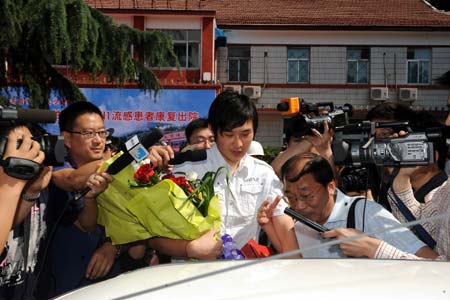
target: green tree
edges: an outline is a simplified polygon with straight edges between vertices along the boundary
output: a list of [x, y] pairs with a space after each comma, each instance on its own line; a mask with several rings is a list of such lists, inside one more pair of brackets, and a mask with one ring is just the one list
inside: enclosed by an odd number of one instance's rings
[[7, 87], [23, 87], [31, 102], [31, 107], [40, 108], [47, 108], [50, 91], [55, 90], [70, 102], [86, 100], [77, 86], [68, 78], [55, 69], [54, 65], [66, 65], [75, 75], [80, 72], [89, 72], [92, 81], [100, 74], [105, 74], [108, 81], [121, 86], [127, 82], [136, 82], [140, 88], [148, 91], [160, 89], [159, 81], [153, 72], [146, 66], [167, 65], [170, 58], [176, 58], [171, 38], [159, 31], [140, 31], [127, 26], [114, 24], [111, 18], [88, 6], [81, 0], [0, 0], [0, 90], [7, 93]]

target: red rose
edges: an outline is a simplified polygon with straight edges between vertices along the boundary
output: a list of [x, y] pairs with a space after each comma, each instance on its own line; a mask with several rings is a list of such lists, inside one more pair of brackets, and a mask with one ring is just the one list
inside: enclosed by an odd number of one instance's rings
[[185, 178], [183, 177], [179, 177], [175, 178], [174, 182], [179, 186], [182, 187], [180, 186], [185, 186], [187, 182]]
[[149, 164], [144, 164], [138, 169], [134, 175], [134, 179], [139, 182], [142, 183], [149, 183], [151, 180], [151, 178], [155, 173], [151, 165]]
[[176, 177], [171, 173], [169, 174], [167, 174], [162, 177], [162, 180], [167, 179], [169, 179], [173, 181], [173, 179]]
[[193, 189], [189, 183], [186, 183], [186, 188], [189, 194], [191, 194], [193, 191]]

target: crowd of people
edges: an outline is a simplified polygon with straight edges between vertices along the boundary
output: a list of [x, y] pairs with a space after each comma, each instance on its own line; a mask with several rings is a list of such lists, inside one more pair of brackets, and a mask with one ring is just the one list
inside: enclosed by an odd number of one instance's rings
[[[168, 145], [154, 145], [148, 149], [148, 159], [155, 168], [177, 172], [195, 172], [200, 176], [223, 167], [228, 171], [217, 177], [214, 183], [214, 192], [218, 195], [221, 217], [221, 229], [213, 229], [194, 240], [172, 239], [160, 236], [127, 244], [114, 245], [102, 226], [97, 223], [98, 209], [96, 199], [114, 179], [106, 172], [98, 172], [99, 167], [117, 151], [116, 147], [107, 146], [112, 131], [106, 129], [100, 109], [90, 102], [75, 102], [64, 109], [59, 116], [59, 127], [64, 139], [68, 154], [63, 166], [54, 167], [42, 166], [32, 179], [19, 178], [0, 168], [0, 250], [0, 299], [47, 299], [82, 286], [106, 279], [126, 271], [157, 263], [170, 262], [170, 257], [209, 260], [218, 258], [222, 252], [223, 241], [217, 238], [217, 233], [229, 234], [239, 249], [251, 239], [258, 241], [262, 231], [267, 237], [268, 243], [278, 254], [298, 250], [290, 257], [319, 258], [365, 257], [371, 258], [446, 259], [450, 256], [450, 231], [448, 218], [429, 220], [411, 229], [398, 226], [402, 223], [435, 216], [440, 213], [450, 212], [450, 179], [444, 170], [448, 153], [444, 138], [435, 143], [436, 162], [424, 166], [393, 168], [368, 166], [364, 176], [370, 176], [371, 184], [353, 194], [342, 185], [343, 170], [335, 164], [332, 146], [333, 130], [325, 121], [323, 132], [313, 128], [310, 135], [300, 135], [296, 130], [295, 117], [287, 134], [287, 148], [276, 157], [270, 165], [257, 158], [264, 154], [261, 144], [254, 141], [258, 126], [258, 115], [255, 105], [248, 97], [230, 92], [223, 92], [216, 97], [209, 110], [208, 119], [196, 119], [186, 127], [187, 146], [182, 151], [206, 149], [206, 160], [171, 166], [167, 164], [176, 154]], [[41, 165], [45, 157], [38, 144], [33, 138], [34, 124], [12, 124], [1, 128], [0, 135], [6, 142], [2, 160], [13, 157]], [[375, 107], [368, 113], [368, 119], [375, 122], [410, 121], [410, 131], [423, 131], [431, 127], [444, 127], [433, 116], [423, 112], [417, 113], [400, 104], [386, 102]], [[320, 233], [301, 222], [297, 222], [283, 212], [287, 207], [328, 229]], [[394, 128], [376, 128], [376, 138], [394, 138], [408, 133]], [[376, 233], [327, 247], [314, 247], [328, 241], [359, 235], [363, 232]], [[72, 201], [86, 187], [91, 189], [78, 201]], [[450, 127], [450, 113], [444, 125]]]

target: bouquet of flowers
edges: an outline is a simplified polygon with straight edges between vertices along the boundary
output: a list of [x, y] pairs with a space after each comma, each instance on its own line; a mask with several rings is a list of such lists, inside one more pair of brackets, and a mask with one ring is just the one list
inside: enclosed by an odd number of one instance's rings
[[[105, 226], [106, 234], [111, 237], [113, 244], [122, 244], [154, 237], [165, 237], [175, 239], [192, 240], [197, 238], [214, 228], [220, 228], [221, 223], [218, 198], [214, 191], [213, 183], [220, 169], [215, 172], [207, 172], [200, 181], [193, 174], [189, 174], [185, 177], [177, 177], [172, 173], [161, 178], [159, 173], [151, 167], [150, 163], [144, 163], [136, 170], [130, 165], [114, 176], [115, 180], [109, 185], [107, 190], [98, 197], [99, 217], [98, 222]], [[120, 153], [103, 164], [102, 169], [106, 169], [120, 154]]]

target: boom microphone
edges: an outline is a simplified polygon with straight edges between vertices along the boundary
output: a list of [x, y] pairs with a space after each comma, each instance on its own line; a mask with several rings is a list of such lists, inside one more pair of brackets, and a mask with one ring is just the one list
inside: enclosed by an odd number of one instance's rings
[[57, 118], [55, 111], [40, 109], [24, 109], [19, 108], [15, 109], [0, 109], [0, 121], [9, 121], [13, 123], [55, 123]]
[[172, 165], [176, 165], [181, 164], [187, 161], [193, 162], [205, 160], [207, 156], [206, 150], [197, 150], [191, 151], [193, 150], [189, 150], [185, 152], [183, 152], [175, 153], [174, 158], [169, 160], [169, 164]]
[[[129, 152], [134, 150], [132, 148], [130, 151], [126, 151], [111, 164], [106, 171], [108, 174], [115, 175], [126, 167], [134, 161], [134, 157]], [[143, 147], [148, 148], [152, 146], [156, 143], [162, 138], [163, 134], [160, 129], [154, 128], [151, 133], [144, 136], [141, 143]], [[84, 196], [91, 190], [89, 187], [86, 187], [81, 193], [74, 198], [74, 201], [78, 201]], [[127, 143], [132, 140], [131, 138]]]

